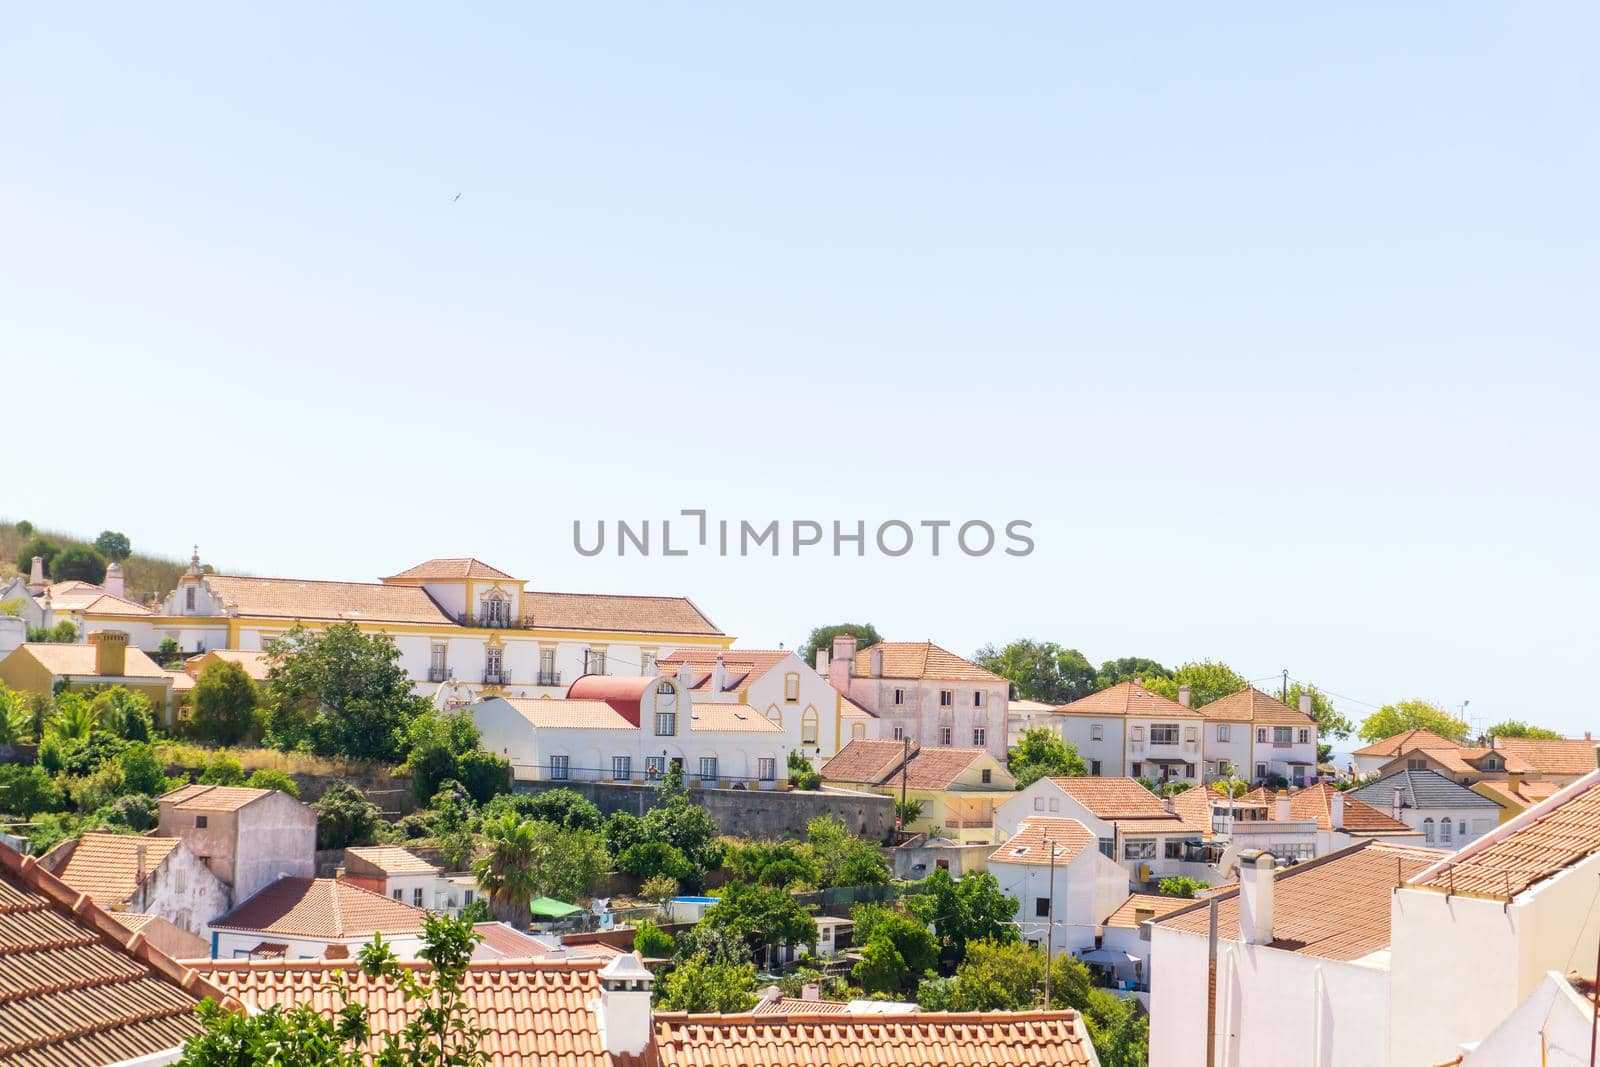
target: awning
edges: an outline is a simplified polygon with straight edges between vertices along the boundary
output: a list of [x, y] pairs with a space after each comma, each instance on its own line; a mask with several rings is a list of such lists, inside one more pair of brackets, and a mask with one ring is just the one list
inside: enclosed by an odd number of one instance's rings
[[558, 919], [581, 913], [583, 909], [573, 905], [546, 897], [537, 897], [530, 900], [530, 910], [532, 915], [539, 918]]
[[1081, 961], [1115, 965], [1119, 964], [1142, 963], [1142, 958], [1120, 950], [1101, 948], [1079, 954]]
[[1152, 756], [1144, 759], [1144, 762], [1148, 762], [1166, 765], [1186, 765], [1196, 761], [1193, 759], [1189, 759], [1160, 756]]

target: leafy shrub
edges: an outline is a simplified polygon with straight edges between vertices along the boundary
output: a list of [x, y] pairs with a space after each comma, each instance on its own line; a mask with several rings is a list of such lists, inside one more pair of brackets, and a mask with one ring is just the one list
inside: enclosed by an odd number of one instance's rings
[[1162, 895], [1192, 899], [1196, 897], [1198, 893], [1208, 888], [1208, 883], [1188, 876], [1173, 876], [1160, 879], [1158, 886], [1158, 892]]
[[104, 581], [107, 565], [106, 559], [88, 545], [71, 545], [57, 553], [48, 563], [51, 580], [58, 582], [78, 580], [97, 585]]
[[629, 846], [615, 861], [618, 870], [646, 879], [665, 875], [681, 882], [694, 876], [694, 866], [680, 849], [661, 841], [645, 841]]
[[202, 784], [226, 786], [236, 786], [244, 783], [245, 776], [242, 764], [237, 758], [228, 753], [219, 751], [207, 762], [198, 780]]
[[99, 812], [107, 826], [137, 833], [144, 833], [156, 828], [159, 821], [159, 805], [153, 797], [145, 794], [125, 794]]
[[651, 959], [671, 958], [675, 949], [674, 938], [650, 919], [640, 919], [636, 925], [633, 947], [641, 956]]
[[679, 894], [679, 884], [676, 878], [664, 874], [644, 879], [640, 889], [640, 897], [654, 904], [659, 908], [666, 901]]
[[[569, 788], [558, 788], [538, 793], [507, 793], [494, 797], [484, 808], [484, 816], [497, 815], [505, 811], [511, 811], [523, 818], [555, 823], [567, 828], [597, 831], [608, 828], [607, 823], [596, 806], [581, 794]], [[608, 848], [615, 853], [619, 851], [610, 833], [606, 833]]]
[[280, 770], [269, 768], [262, 768], [255, 771], [245, 780], [244, 784], [249, 787], [282, 791], [292, 797], [299, 797], [298, 786], [288, 774]]
[[40, 813], [59, 810], [64, 802], [61, 790], [48, 771], [40, 765], [0, 764], [0, 812], [27, 817]]
[[165, 768], [149, 744], [143, 742], [131, 744], [118, 756], [123, 780], [123, 792], [134, 794], [159, 795], [165, 791], [166, 779]]
[[314, 806], [317, 813], [317, 848], [332, 849], [373, 843], [382, 823], [382, 811], [359, 791], [346, 783], [338, 783], [331, 787]]
[[479, 750], [462, 753], [457, 760], [456, 776], [474, 800], [482, 805], [510, 789], [510, 762], [501, 756]]

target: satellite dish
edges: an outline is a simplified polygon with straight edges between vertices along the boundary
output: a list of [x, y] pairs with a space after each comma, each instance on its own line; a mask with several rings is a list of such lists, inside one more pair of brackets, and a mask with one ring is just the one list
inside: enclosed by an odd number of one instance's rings
[[1216, 866], [1217, 873], [1223, 881], [1231, 880], [1237, 876], [1240, 866], [1240, 848], [1234, 844], [1230, 844], [1224, 851]]

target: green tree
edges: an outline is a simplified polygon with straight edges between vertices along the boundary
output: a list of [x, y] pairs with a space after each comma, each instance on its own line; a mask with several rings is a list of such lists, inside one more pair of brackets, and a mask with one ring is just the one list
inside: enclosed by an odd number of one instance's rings
[[645, 839], [629, 846], [616, 857], [616, 866], [619, 871], [645, 879], [653, 878], [665, 875], [677, 881], [694, 877], [695, 871], [694, 866], [681, 850], [664, 841]]
[[159, 821], [159, 806], [154, 797], [146, 794], [130, 793], [119, 797], [100, 812], [108, 828], [142, 834], [155, 829]]
[[534, 871], [534, 854], [539, 845], [533, 823], [508, 812], [486, 822], [483, 828], [486, 849], [477, 859], [475, 865], [479, 888], [486, 894], [497, 918], [525, 928], [530, 919], [529, 903], [536, 894], [536, 877]]
[[131, 542], [125, 534], [115, 531], [107, 530], [101, 532], [94, 542], [94, 548], [106, 559], [120, 562], [126, 560], [131, 554]]
[[1490, 737], [1503, 738], [1519, 738], [1553, 740], [1563, 739], [1564, 734], [1545, 728], [1531, 725], [1518, 720], [1507, 720], [1489, 727], [1485, 734]]
[[76, 580], [98, 585], [104, 581], [107, 563], [104, 557], [89, 546], [75, 544], [65, 548], [55, 555], [49, 564], [50, 575], [53, 581], [60, 582]]
[[1009, 755], [1008, 768], [1016, 780], [1016, 789], [1023, 789], [1044, 777], [1086, 776], [1088, 768], [1072, 743], [1063, 740], [1046, 726], [1027, 728]]
[[751, 841], [729, 847], [723, 865], [733, 879], [780, 888], [812, 887], [819, 884], [820, 876], [815, 862], [807, 848], [796, 842]]
[[988, 939], [1006, 943], [1017, 940], [1018, 934], [1011, 922], [1016, 913], [1018, 899], [1005, 895], [994, 876], [986, 872], [965, 874], [959, 881], [952, 878], [947, 870], [937, 869], [922, 882], [923, 892], [908, 899], [907, 906], [912, 915], [933, 928], [940, 944], [940, 958], [949, 961], [964, 959], [969, 941]]
[[225, 751], [220, 751], [213, 754], [206, 763], [198, 780], [202, 784], [226, 786], [238, 786], [244, 784], [245, 776], [242, 764], [238, 758]]
[[671, 957], [676, 949], [673, 937], [653, 921], [647, 918], [636, 922], [633, 949], [646, 959], [666, 959]]
[[1125, 657], [1103, 662], [1096, 674], [1096, 686], [1101, 690], [1129, 680], [1152, 680], [1170, 676], [1170, 670], [1155, 660], [1141, 657]]
[[639, 891], [639, 896], [654, 905], [659, 909], [664, 906], [665, 902], [679, 893], [679, 881], [670, 875], [658, 875], [644, 879]]
[[156, 796], [165, 792], [166, 781], [165, 766], [149, 743], [133, 743], [118, 756], [123, 779], [123, 788], [129, 793]]
[[25, 818], [44, 812], [60, 810], [64, 805], [64, 798], [61, 790], [48, 772], [39, 765], [2, 764], [0, 768], [0, 812], [21, 816]]
[[866, 993], [897, 994], [903, 990], [910, 972], [905, 960], [891, 939], [881, 935], [864, 940], [861, 949], [861, 958], [852, 968], [851, 977]]
[[718, 901], [706, 911], [701, 924], [712, 930], [727, 931], [744, 939], [752, 951], [764, 946], [801, 945], [815, 946], [817, 938], [816, 922], [791, 894], [782, 890], [734, 881], [725, 886]]
[[298, 786], [288, 774], [280, 770], [268, 768], [261, 768], [253, 772], [244, 782], [247, 787], [282, 791], [292, 797], [298, 797], [299, 793]]
[[1248, 688], [1248, 680], [1222, 662], [1204, 661], [1185, 663], [1166, 676], [1147, 679], [1144, 684], [1147, 689], [1174, 700], [1178, 698], [1180, 685], [1190, 686], [1192, 707], [1201, 707], [1223, 697]]
[[843, 623], [814, 628], [808, 636], [799, 653], [799, 657], [808, 664], [815, 664], [817, 650], [825, 650], [832, 654], [833, 640], [836, 636], [854, 636], [857, 640], [857, 649], [862, 650], [871, 645], [881, 643], [883, 638], [872, 624]]
[[[906, 912], [876, 904], [859, 904], [852, 909], [851, 916], [854, 923], [854, 941], [867, 945], [876, 940], [885, 940], [894, 948], [894, 955], [881, 954], [886, 962], [899, 961], [904, 971], [899, 978], [902, 984], [894, 989], [878, 989], [883, 992], [899, 992], [908, 978], [921, 976], [932, 971], [939, 959], [939, 944], [925, 923]], [[866, 985], [860, 975], [855, 980]]]
[[509, 759], [480, 749], [462, 753], [457, 760], [457, 772], [461, 783], [476, 802], [485, 803], [511, 789], [511, 770]]
[[828, 814], [808, 821], [806, 851], [810, 856], [820, 887], [887, 885], [890, 873], [881, 848], [850, 833], [841, 818]]
[[13, 744], [35, 737], [32, 710], [25, 695], [9, 688], [0, 682], [0, 744]]
[[35, 529], [34, 524], [27, 520], [20, 520], [15, 525], [15, 530], [18, 536], [25, 539], [30, 538], [33, 534]]
[[1038, 948], [1018, 942], [980, 939], [970, 942], [956, 972], [956, 985], [952, 1008], [958, 1011], [1022, 1011], [1032, 1009], [1040, 1003], [1043, 980], [1044, 956]]
[[581, 794], [571, 788], [557, 788], [537, 793], [515, 793], [501, 794], [484, 806], [485, 816], [497, 816], [505, 810], [513, 811], [523, 818], [552, 823], [568, 828], [601, 831], [605, 828], [605, 819], [596, 805]]
[[695, 956], [680, 962], [657, 983], [656, 1008], [661, 1011], [683, 1011], [697, 1013], [738, 1013], [748, 1011], [754, 1006], [756, 981], [754, 966], [750, 963], [713, 962], [702, 956]]
[[1208, 883], [1188, 876], [1173, 876], [1160, 879], [1158, 883], [1158, 891], [1161, 895], [1192, 899], [1196, 897], [1198, 893], [1209, 888]]
[[1453, 716], [1442, 707], [1422, 699], [1411, 699], [1384, 706], [1363, 721], [1359, 733], [1361, 740], [1374, 742], [1415, 729], [1424, 729], [1456, 742], [1465, 741], [1469, 728], [1466, 722]]
[[317, 814], [317, 848], [330, 849], [372, 844], [382, 822], [382, 811], [357, 789], [344, 782], [339, 782], [330, 787], [313, 806]]
[[19, 570], [25, 576], [31, 575], [31, 562], [34, 557], [41, 557], [46, 577], [53, 577], [52, 562], [61, 549], [53, 540], [40, 536], [26, 541], [19, 550], [16, 562]]
[[98, 725], [127, 741], [149, 741], [153, 728], [153, 709], [150, 700], [142, 694], [117, 685], [101, 691], [90, 699], [89, 707]]
[[1054, 643], [1022, 639], [998, 648], [991, 643], [978, 650], [972, 657], [979, 665], [1010, 681], [1014, 697], [1058, 705], [1068, 703], [1096, 691], [1096, 670], [1080, 652]]
[[259, 696], [255, 683], [239, 663], [228, 660], [216, 660], [202, 670], [191, 694], [192, 713], [189, 722], [189, 729], [195, 737], [222, 745], [232, 745], [248, 739], [253, 725]]
[[801, 790], [816, 790], [821, 788], [822, 776], [798, 750], [790, 750], [786, 761], [789, 784], [794, 788]]
[[1347, 738], [1355, 727], [1350, 719], [1336, 708], [1325, 694], [1314, 687], [1305, 686], [1298, 682], [1292, 682], [1283, 701], [1291, 707], [1298, 709], [1302, 693], [1309, 693], [1311, 700], [1311, 717], [1317, 722], [1319, 737], [1326, 737]]
[[268, 695], [272, 710], [269, 733], [273, 742], [285, 748], [305, 744], [317, 755], [398, 761], [406, 754], [407, 729], [413, 719], [429, 710], [427, 699], [415, 695], [408, 673], [399, 664], [399, 651], [388, 634], [363, 632], [353, 623], [342, 623], [314, 631], [298, 625], [269, 645]]

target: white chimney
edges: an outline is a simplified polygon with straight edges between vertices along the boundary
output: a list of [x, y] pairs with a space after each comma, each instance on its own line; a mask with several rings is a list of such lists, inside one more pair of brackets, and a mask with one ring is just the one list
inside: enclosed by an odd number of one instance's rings
[[816, 650], [815, 661], [815, 670], [819, 674], [827, 678], [829, 671], [829, 655], [828, 650], [821, 648]]
[[1334, 830], [1342, 830], [1344, 826], [1345, 797], [1343, 792], [1336, 790], [1330, 790], [1329, 797], [1330, 819]]
[[719, 650], [716, 655], [711, 680], [711, 691], [715, 694], [721, 694], [726, 687], [727, 679], [727, 672], [723, 653]]
[[1300, 712], [1309, 717], [1312, 715], [1312, 696], [1309, 690], [1303, 690], [1299, 696], [1298, 703]]
[[1395, 788], [1392, 792], [1391, 811], [1391, 817], [1399, 822], [1401, 812], [1404, 806], [1402, 792], [1399, 788]]
[[1274, 890], [1275, 859], [1269, 851], [1249, 850], [1240, 855], [1240, 939], [1243, 944], [1258, 945], [1270, 944], [1274, 939]]
[[676, 679], [680, 688], [687, 694], [688, 690], [693, 687], [695, 672], [688, 661], [684, 660], [680, 664], [676, 673]]
[[856, 638], [849, 635], [839, 635], [834, 638], [829, 668], [829, 679], [831, 684], [842, 693], [849, 693], [849, 678], [854, 674], [854, 661], [856, 649]]
[[29, 587], [37, 587], [41, 588], [46, 586], [42, 556], [34, 555], [31, 560], [29, 583]]
[[800, 999], [807, 1001], [820, 1001], [820, 985], [813, 983], [809, 983], [802, 986]]
[[1191, 706], [1192, 696], [1192, 687], [1188, 684], [1181, 684], [1178, 688], [1178, 703], [1182, 706], [1187, 708]]
[[601, 993], [595, 1007], [603, 1049], [613, 1057], [642, 1056], [651, 1043], [653, 1035], [653, 1020], [651, 1002], [653, 976], [634, 952], [616, 957], [600, 971]]
[[883, 677], [883, 652], [881, 647], [870, 649], [869, 658], [869, 666], [871, 677]]
[[1274, 818], [1278, 821], [1286, 822], [1291, 820], [1291, 803], [1289, 795], [1285, 792], [1278, 795], [1274, 801]]
[[125, 585], [122, 567], [118, 562], [112, 561], [107, 568], [103, 585], [107, 592], [114, 596], [121, 597], [125, 596]]

